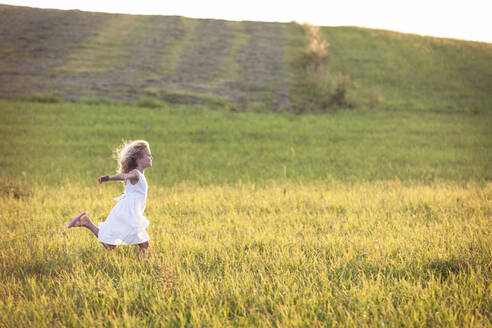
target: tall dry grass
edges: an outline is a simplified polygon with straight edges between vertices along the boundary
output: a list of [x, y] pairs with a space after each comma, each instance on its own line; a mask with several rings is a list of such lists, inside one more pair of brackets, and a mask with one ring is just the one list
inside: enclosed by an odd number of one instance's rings
[[309, 73], [313, 75], [316, 80], [320, 83], [325, 73], [326, 66], [329, 62], [330, 56], [328, 49], [329, 43], [323, 39], [321, 35], [319, 26], [312, 25], [305, 22], [302, 26], [305, 32], [307, 40], [307, 47], [304, 51], [306, 56], [308, 60], [308, 69]]
[[492, 260], [490, 228], [492, 185], [440, 183], [422, 185], [395, 181], [349, 184], [335, 182], [328, 186], [320, 183], [303, 184], [277, 183], [259, 188], [253, 184], [201, 187], [188, 183], [165, 187], [151, 185], [146, 214], [150, 221], [151, 248], [148, 259], [139, 263], [134, 246], [120, 247], [112, 252], [105, 251], [89, 232], [80, 228], [65, 230], [65, 225], [74, 214], [85, 208], [96, 222], [103, 220], [114, 203], [111, 198], [120, 192], [120, 184], [84, 187], [68, 182], [60, 187], [32, 186], [32, 193], [21, 197], [2, 195], [0, 199], [0, 223], [5, 228], [0, 236], [0, 325], [4, 327], [53, 326], [101, 327], [106, 326], [212, 326], [216, 327], [237, 326], [265, 327], [278, 326], [405, 327], [428, 326], [470, 327], [490, 326]]

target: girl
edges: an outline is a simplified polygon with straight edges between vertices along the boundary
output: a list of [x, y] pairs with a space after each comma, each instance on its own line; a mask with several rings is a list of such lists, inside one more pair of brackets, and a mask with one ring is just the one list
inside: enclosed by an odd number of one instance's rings
[[139, 244], [139, 256], [144, 256], [149, 245], [149, 236], [146, 229], [150, 222], [143, 215], [146, 203], [147, 191], [148, 188], [146, 179], [144, 175], [144, 170], [152, 166], [152, 156], [148, 142], [143, 140], [133, 141], [134, 142], [124, 143], [116, 152], [119, 165], [118, 174], [110, 176], [106, 175], [98, 178], [98, 182], [101, 183], [108, 181], [124, 181], [125, 185], [125, 189], [123, 195], [114, 199], [119, 201], [110, 212], [105, 222], [99, 223], [97, 228], [93, 223], [90, 218], [86, 215], [86, 211], [82, 212], [69, 223], [68, 228], [77, 227], [84, 227], [90, 230], [107, 249], [113, 249], [116, 245], [125, 244]]

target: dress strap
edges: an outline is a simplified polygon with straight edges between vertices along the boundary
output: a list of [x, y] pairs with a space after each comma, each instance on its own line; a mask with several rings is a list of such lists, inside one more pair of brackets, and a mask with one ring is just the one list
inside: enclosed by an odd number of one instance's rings
[[138, 174], [140, 179], [140, 175], [142, 175], [142, 173], [137, 169], [135, 169], [129, 172], [136, 171]]

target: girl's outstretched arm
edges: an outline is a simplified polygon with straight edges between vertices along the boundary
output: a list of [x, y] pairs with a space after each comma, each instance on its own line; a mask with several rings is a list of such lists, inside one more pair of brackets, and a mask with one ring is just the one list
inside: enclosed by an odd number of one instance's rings
[[98, 182], [101, 183], [108, 181], [122, 181], [127, 180], [129, 179], [132, 183], [133, 184], [137, 182], [139, 178], [138, 173], [134, 170], [128, 173], [119, 173], [115, 175], [110, 176], [108, 175], [101, 176], [98, 178]]

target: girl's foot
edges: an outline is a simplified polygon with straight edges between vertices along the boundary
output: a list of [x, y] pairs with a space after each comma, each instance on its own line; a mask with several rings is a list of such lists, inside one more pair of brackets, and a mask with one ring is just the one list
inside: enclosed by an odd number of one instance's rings
[[77, 227], [78, 227], [82, 226], [81, 221], [82, 221], [81, 219], [86, 213], [86, 211], [84, 211], [77, 216], [69, 223], [68, 228]]
[[99, 233], [99, 229], [93, 223], [89, 217], [90, 216], [87, 216], [85, 210], [72, 220], [68, 226], [68, 228], [79, 227], [84, 227], [90, 230], [96, 237], [97, 238]]

